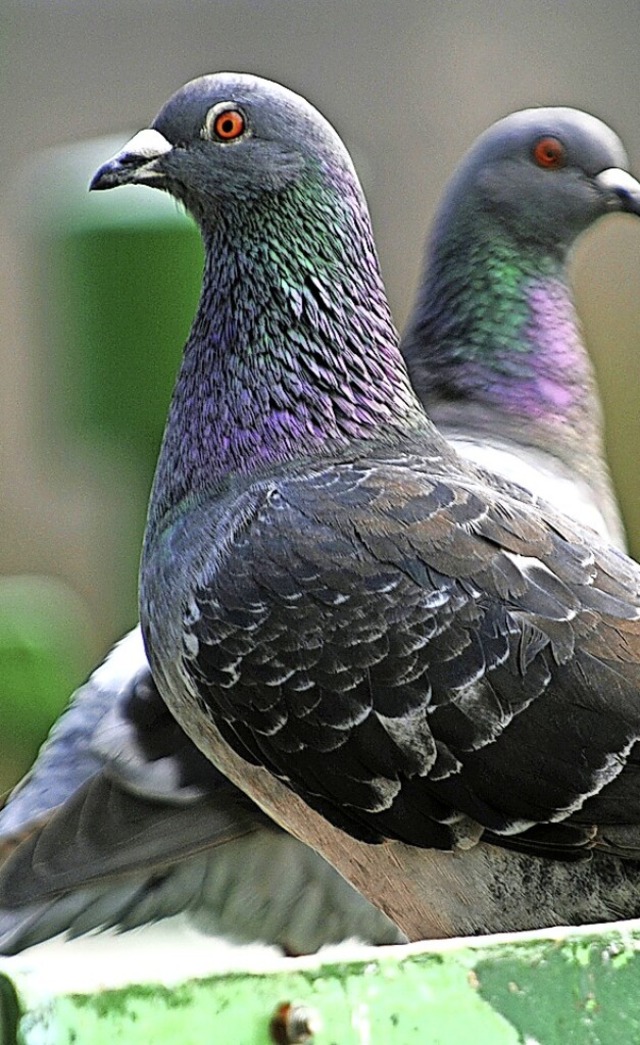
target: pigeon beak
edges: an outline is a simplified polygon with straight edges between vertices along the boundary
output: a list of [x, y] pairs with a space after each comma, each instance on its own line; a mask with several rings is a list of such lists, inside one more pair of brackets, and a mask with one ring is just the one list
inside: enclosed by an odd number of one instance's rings
[[632, 213], [640, 216], [640, 184], [633, 176], [623, 169], [612, 168], [602, 171], [595, 179], [596, 183], [610, 195], [617, 197], [620, 209], [625, 212]]
[[172, 150], [173, 146], [156, 129], [148, 128], [139, 132], [114, 156], [99, 168], [88, 187], [90, 191], [103, 190], [131, 183], [153, 184], [163, 177], [163, 173], [154, 167], [155, 162], [161, 157]]

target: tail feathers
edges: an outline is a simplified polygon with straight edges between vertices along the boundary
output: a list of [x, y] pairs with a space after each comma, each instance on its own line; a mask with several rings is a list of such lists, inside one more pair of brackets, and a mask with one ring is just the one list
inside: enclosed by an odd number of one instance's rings
[[323, 945], [354, 937], [373, 944], [398, 943], [404, 939], [395, 926], [365, 900], [322, 858], [263, 818], [258, 810], [235, 800], [235, 789], [220, 789], [215, 798], [178, 806], [149, 802], [119, 789], [104, 773], [92, 779], [47, 821], [21, 842], [0, 867], [0, 953], [11, 954], [63, 932], [72, 937], [103, 928], [126, 930], [178, 914], [186, 914], [194, 927], [207, 934], [223, 935], [242, 942], [260, 941], [281, 946], [287, 953], [311, 953]]
[[239, 942], [259, 941], [280, 946], [288, 954], [312, 953], [324, 945], [355, 937], [369, 944], [389, 944], [406, 942], [396, 926], [352, 889], [338, 873], [311, 850], [284, 833], [263, 830], [181, 860], [161, 873], [137, 874], [71, 890], [45, 900], [6, 908], [0, 887], [0, 953], [9, 955], [64, 932], [72, 938], [97, 929], [111, 928], [124, 931], [185, 912], [194, 928], [208, 935], [222, 935]]
[[140, 883], [130, 882], [110, 889], [108, 896], [109, 915], [106, 909], [104, 890], [93, 888], [80, 889], [44, 902], [38, 902], [11, 909], [0, 908], [0, 955], [14, 955], [27, 948], [50, 939], [64, 932], [71, 937], [81, 935], [95, 928], [118, 925], [125, 910], [130, 909], [141, 889]]
[[232, 794], [218, 796], [216, 800], [206, 799], [184, 806], [150, 802], [122, 790], [103, 773], [89, 781], [49, 819], [34, 830], [16, 847], [0, 869], [0, 907], [17, 906], [54, 897], [72, 889], [133, 873], [158, 874], [192, 855], [235, 840], [262, 827], [261, 815], [232, 801]]

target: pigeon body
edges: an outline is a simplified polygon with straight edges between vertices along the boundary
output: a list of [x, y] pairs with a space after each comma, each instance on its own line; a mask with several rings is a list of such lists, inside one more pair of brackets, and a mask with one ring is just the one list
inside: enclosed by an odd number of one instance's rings
[[[199, 928], [247, 939], [262, 938], [301, 953], [350, 935], [377, 943], [396, 942], [402, 935], [311, 851], [283, 833], [197, 753], [159, 702], [137, 628], [79, 691], [30, 773], [0, 814], [0, 851], [16, 853], [0, 872], [0, 951], [14, 951], [64, 930], [77, 934], [106, 924], [123, 928], [184, 910]], [[566, 273], [567, 253], [575, 237], [620, 201], [597, 187], [612, 181], [624, 193], [626, 156], [616, 136], [597, 119], [569, 109], [543, 109], [514, 114], [492, 127], [473, 147], [446, 191], [428, 251], [421, 288], [402, 345], [417, 392], [459, 452], [519, 483], [622, 544], [621, 530], [601, 452], [599, 403], [574, 312]], [[566, 864], [507, 853], [507, 889], [501, 897], [503, 927], [520, 927], [526, 916], [520, 895], [526, 889], [541, 925], [568, 919], [554, 908], [554, 898], [568, 892]], [[601, 858], [570, 865], [574, 900], [573, 921], [617, 917], [634, 901], [633, 863]], [[571, 147], [572, 167], [540, 168], [532, 152], [543, 134]], [[465, 865], [470, 882], [490, 873], [477, 863], [496, 848], [477, 846]], [[450, 888], [429, 931], [436, 936], [447, 932], [446, 909], [454, 889]], [[459, 931], [475, 931], [478, 925], [462, 910], [449, 913]], [[81, 829], [91, 808], [104, 829], [94, 834]], [[424, 860], [411, 868], [418, 882], [425, 873]], [[309, 285], [298, 291], [300, 307], [313, 284], [309, 269]], [[533, 216], [539, 231], [534, 240], [529, 233]], [[460, 893], [471, 888], [466, 879], [456, 884]]]
[[624, 551], [624, 534], [603, 452], [601, 414], [593, 371], [583, 342], [569, 284], [568, 259], [576, 239], [604, 215], [620, 209], [611, 187], [637, 194], [637, 183], [628, 175], [625, 148], [612, 130], [593, 116], [573, 109], [555, 107], [524, 110], [505, 117], [482, 134], [462, 161], [447, 188], [427, 248], [422, 282], [401, 344], [412, 382], [431, 419], [462, 455], [531, 489], [563, 512], [592, 526]]
[[[382, 286], [365, 203], [347, 154], [335, 133], [305, 101], [265, 81], [225, 73], [192, 82], [171, 98], [154, 122], [96, 174], [94, 189], [139, 182], [169, 191], [184, 203], [201, 226], [206, 253], [202, 295], [176, 385], [153, 488], [141, 569], [141, 622], [154, 679], [177, 720], [208, 756], [283, 823], [320, 849], [413, 936], [426, 934], [442, 883], [456, 880], [462, 891], [444, 890], [443, 932], [476, 931], [544, 924], [548, 916], [571, 922], [639, 911], [633, 867], [608, 853], [640, 857], [640, 798], [636, 745], [640, 732], [640, 568], [520, 488], [476, 469], [456, 455], [423, 413], [409, 386]], [[620, 209], [637, 209], [639, 197], [606, 182], [592, 190]], [[526, 879], [549, 882], [554, 893], [541, 910], [538, 891], [524, 888]], [[572, 860], [590, 853], [590, 877], [571, 873]], [[411, 917], [400, 901], [408, 889], [413, 893]], [[505, 882], [517, 889], [505, 912]]]
[[172, 718], [151, 680], [139, 629], [132, 631], [78, 692], [50, 736], [33, 768], [0, 813], [0, 953], [11, 954], [63, 932], [75, 936], [99, 928], [129, 929], [185, 912], [191, 925], [204, 933], [224, 935], [240, 942], [258, 940], [279, 945], [289, 953], [306, 953], [350, 937], [377, 944], [402, 942], [403, 936], [383, 914], [368, 903], [320, 856], [280, 829], [203, 757]]

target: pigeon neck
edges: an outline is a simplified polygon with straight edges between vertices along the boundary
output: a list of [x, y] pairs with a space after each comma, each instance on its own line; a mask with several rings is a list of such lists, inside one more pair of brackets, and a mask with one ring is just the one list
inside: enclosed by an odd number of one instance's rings
[[464, 220], [440, 222], [427, 263], [426, 274], [412, 319], [403, 341], [403, 350], [415, 388], [435, 422], [445, 424], [464, 410], [465, 423], [491, 432], [499, 429], [524, 442], [544, 447], [564, 458], [600, 452], [600, 411], [592, 368], [583, 343], [567, 279], [565, 247], [553, 251], [533, 242], [524, 246], [511, 239], [507, 228], [477, 209]]
[[412, 390], [398, 347], [362, 198], [346, 179], [332, 186], [326, 174], [314, 184], [301, 182], [264, 202], [216, 214], [215, 226], [203, 226], [206, 259], [201, 298], [174, 391], [154, 484], [149, 519], [152, 526], [186, 497], [219, 488], [228, 477], [259, 475], [281, 463], [307, 456], [338, 452], [355, 439], [392, 438], [391, 432], [429, 425]]

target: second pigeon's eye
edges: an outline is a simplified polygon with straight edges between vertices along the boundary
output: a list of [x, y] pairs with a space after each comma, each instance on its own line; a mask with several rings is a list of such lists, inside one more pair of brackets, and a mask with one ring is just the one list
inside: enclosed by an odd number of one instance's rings
[[533, 157], [538, 166], [549, 169], [557, 169], [563, 167], [566, 162], [566, 149], [563, 143], [557, 138], [548, 136], [539, 139], [535, 144], [533, 150]]
[[216, 106], [207, 114], [206, 129], [211, 139], [223, 142], [230, 142], [242, 137], [247, 128], [246, 120], [242, 111], [227, 104]]

